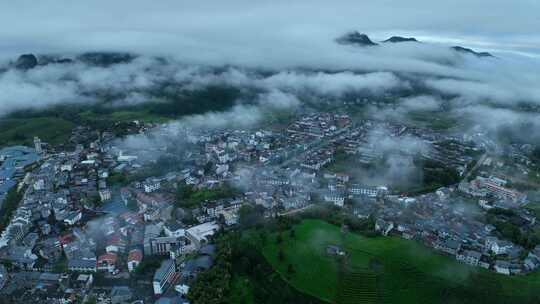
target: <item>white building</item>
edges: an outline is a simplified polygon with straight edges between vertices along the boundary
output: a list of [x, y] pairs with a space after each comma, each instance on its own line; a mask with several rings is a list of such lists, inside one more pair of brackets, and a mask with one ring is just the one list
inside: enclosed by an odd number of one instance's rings
[[194, 243], [198, 247], [207, 242], [209, 237], [213, 235], [219, 228], [219, 225], [213, 221], [194, 226], [186, 230], [186, 235], [190, 241]]
[[143, 185], [144, 190], [146, 193], [150, 193], [159, 190], [161, 186], [161, 184], [159, 180], [154, 178], [150, 178], [144, 181]]
[[345, 196], [343, 192], [339, 191], [329, 191], [324, 194], [323, 198], [325, 202], [330, 202], [339, 207], [343, 207], [344, 205], [345, 200]]
[[112, 195], [111, 191], [108, 189], [104, 189], [99, 191], [100, 200], [103, 202], [111, 199]]

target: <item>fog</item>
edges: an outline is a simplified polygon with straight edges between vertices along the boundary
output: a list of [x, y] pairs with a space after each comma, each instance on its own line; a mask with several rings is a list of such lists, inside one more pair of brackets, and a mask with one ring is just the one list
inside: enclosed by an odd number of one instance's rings
[[[199, 90], [211, 85], [224, 85], [244, 89], [255, 89], [254, 100], [241, 100], [228, 112], [193, 116], [183, 119], [195, 125], [200, 121], [212, 121], [219, 125], [233, 121], [241, 126], [257, 123], [266, 111], [278, 108], [298, 108], [306, 95], [339, 100], [351, 93], [379, 95], [396, 90], [413, 90], [414, 95], [400, 100], [395, 113], [401, 115], [410, 111], [439, 109], [442, 103], [450, 104], [451, 110], [478, 119], [477, 123], [493, 130], [492, 124], [511, 122], [518, 123], [522, 116], [532, 121], [538, 118], [536, 113], [523, 113], [511, 108], [520, 103], [540, 105], [540, 37], [536, 29], [540, 28], [540, 21], [537, 17], [540, 5], [537, 1], [456, 1], [447, 4], [424, 0], [401, 3], [382, 1], [329, 3], [323, 1], [273, 2], [269, 4], [241, 0], [222, 3], [207, 1], [165, 1], [151, 5], [141, 1], [95, 1], [91, 5], [63, 0], [55, 1], [0, 3], [0, 39], [5, 42], [0, 47], [0, 115], [27, 108], [41, 108], [60, 103], [100, 103], [103, 92], [113, 97], [112, 107], [163, 101], [152, 92], [164, 84], [177, 86], [184, 90]], [[15, 70], [11, 64], [23, 53], [60, 55], [64, 58], [75, 58], [77, 54], [90, 51], [129, 52], [139, 56], [131, 62], [104, 67], [82, 63], [41, 65], [29, 70]], [[367, 34], [380, 45], [370, 47], [337, 44], [334, 39], [352, 30]], [[477, 51], [488, 51], [496, 56], [481, 58], [449, 49], [455, 45], [472, 48]], [[421, 43], [380, 43], [392, 35], [416, 37]], [[503, 116], [497, 110], [500, 105], [507, 107]]]

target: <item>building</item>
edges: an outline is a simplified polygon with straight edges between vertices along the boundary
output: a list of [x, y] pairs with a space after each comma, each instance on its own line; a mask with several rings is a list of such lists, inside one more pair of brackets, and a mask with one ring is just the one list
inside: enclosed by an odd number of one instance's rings
[[382, 235], [387, 236], [390, 231], [394, 228], [394, 226], [393, 222], [388, 222], [381, 219], [377, 219], [375, 225], [375, 230], [381, 233]]
[[73, 258], [72, 259], [71, 257], [68, 261], [68, 270], [75, 272], [96, 272], [97, 268], [96, 259]]
[[143, 252], [139, 249], [134, 249], [130, 251], [128, 255], [127, 264], [129, 272], [130, 272], [134, 271], [141, 262], [143, 257]]
[[506, 199], [518, 203], [522, 203], [526, 201], [526, 195], [517, 191], [507, 188], [501, 185], [501, 183], [496, 180], [489, 178], [478, 177], [470, 183], [476, 188], [485, 189], [497, 197], [502, 199]]
[[378, 194], [378, 190], [375, 188], [367, 187], [363, 187], [359, 185], [352, 185], [349, 190], [350, 194], [354, 195], [358, 195], [372, 197], [376, 197]]
[[147, 178], [149, 179], [145, 180], [142, 186], [143, 186], [144, 192], [149, 193], [159, 190], [161, 188], [161, 184], [159, 179], [153, 178]]
[[162, 227], [158, 225], [146, 225], [145, 228], [143, 241], [143, 245], [144, 255], [151, 255], [152, 253], [152, 246], [151, 242], [152, 240], [160, 235], [162, 230]]
[[182, 246], [186, 241], [185, 237], [177, 237], [171, 236], [173, 237], [157, 237], [150, 240], [150, 246], [151, 254], [156, 255], [168, 255], [172, 248], [176, 246]]
[[99, 190], [99, 193], [100, 199], [102, 202], [107, 201], [111, 199], [112, 195], [111, 191], [108, 189], [101, 189], [103, 190]]
[[63, 220], [65, 224], [72, 226], [82, 219], [82, 212], [80, 211], [72, 211], [68, 213]]
[[159, 295], [163, 294], [170, 285], [173, 284], [176, 277], [176, 270], [174, 260], [168, 259], [162, 262], [160, 267], [156, 271], [153, 278], [153, 289], [155, 295]]
[[98, 257], [97, 262], [97, 269], [103, 271], [107, 271], [111, 273], [115, 271], [116, 269], [116, 264], [118, 256], [114, 253], [107, 253]]
[[164, 231], [167, 236], [172, 237], [184, 237], [185, 235], [185, 229], [184, 225], [180, 222], [176, 221], [168, 221], [164, 226]]
[[479, 252], [470, 250], [464, 250], [456, 255], [456, 259], [472, 266], [478, 266], [478, 262], [479, 263], [482, 256], [483, 255]]
[[486, 249], [491, 251], [492, 252], [497, 255], [504, 254], [506, 253], [514, 247], [513, 243], [503, 240], [499, 240], [498, 238], [494, 237], [487, 237], [486, 240], [485, 245]]
[[190, 228], [186, 230], [186, 235], [191, 242], [194, 243], [197, 248], [204, 244], [208, 242], [208, 238], [214, 234], [219, 228], [218, 224], [214, 222], [207, 222]]
[[34, 146], [37, 153], [42, 153], [42, 143], [39, 137], [35, 136], [37, 137], [34, 137]]
[[9, 279], [7, 270], [6, 269], [3, 265], [0, 264], [0, 290], [2, 290], [2, 289], [8, 280]]
[[459, 250], [460, 250], [461, 246], [460, 242], [453, 240], [444, 240], [446, 241], [442, 241], [437, 247], [439, 248], [436, 248], [451, 255], [456, 255]]
[[129, 303], [129, 302], [133, 295], [132, 294], [131, 290], [126, 286], [114, 286], [111, 291], [111, 296], [110, 294], [111, 300], [111, 304], [116, 304]]
[[330, 202], [339, 207], [343, 207], [345, 202], [345, 194], [341, 191], [327, 191], [323, 196], [324, 201], [326, 202]]
[[497, 260], [494, 265], [494, 268], [496, 272], [501, 274], [510, 275], [510, 263], [501, 260]]

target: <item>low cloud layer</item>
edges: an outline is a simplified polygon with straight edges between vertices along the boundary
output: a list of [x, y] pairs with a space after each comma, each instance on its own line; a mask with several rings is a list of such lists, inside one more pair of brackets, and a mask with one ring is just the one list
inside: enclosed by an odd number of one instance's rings
[[401, 3], [393, 1], [365, 1], [361, 3], [350, 0], [335, 2], [316, 0], [287, 1], [281, 0], [264, 3], [245, 0], [235, 0], [222, 3], [206, 0], [198, 1], [166, 0], [156, 4], [137, 0], [133, 1], [122, 0], [113, 2], [98, 0], [89, 4], [63, 0], [28, 1], [22, 0], [15, 3], [7, 2], [0, 4], [0, 38], [3, 42], [0, 53], [41, 52], [77, 52], [90, 50], [127, 50], [140, 53], [175, 53], [186, 58], [208, 61], [215, 60], [222, 62], [227, 59], [249, 61], [272, 57], [272, 53], [281, 54], [291, 54], [296, 49], [307, 48], [306, 53], [316, 53], [322, 39], [330, 39], [346, 30], [355, 29], [374, 34], [376, 40], [382, 40], [393, 34], [420, 36], [424, 39], [442, 43], [464, 44], [491, 49], [506, 49], [523, 52], [538, 52], [540, 37], [537, 31], [540, 25], [537, 15], [540, 5], [537, 1], [519, 0], [510, 2], [501, 0], [457, 1], [446, 3], [423, 0], [415, 0]]
[[[255, 124], [269, 111], [300, 108], [306, 99], [343, 101], [353, 95], [384, 96], [390, 92], [403, 91], [405, 96], [398, 96], [392, 115], [405, 117], [410, 111], [437, 111], [444, 107], [450, 114], [467, 116], [485, 129], [494, 130], [503, 125], [517, 125], [524, 119], [534, 124], [539, 118], [536, 112], [517, 110], [517, 104], [540, 106], [540, 37], [538, 33], [540, 4], [535, 1], [459, 1], [448, 4], [424, 0], [402, 3], [383, 1], [329, 3], [324, 1], [274, 2], [270, 4], [241, 0], [221, 4], [210, 1], [166, 1], [157, 5], [136, 1], [94, 2], [90, 6], [64, 0], [32, 2], [24, 0], [0, 5], [0, 39], [4, 42], [0, 48], [0, 117], [14, 110], [45, 107], [66, 102], [88, 104], [102, 102], [105, 96], [112, 107], [164, 101], [158, 92], [200, 90], [210, 86], [226, 86], [250, 91], [247, 97], [239, 99], [229, 112], [191, 116], [182, 120], [194, 125], [214, 122], [218, 125], [234, 123], [243, 126]], [[54, 54], [69, 58], [86, 51], [107, 51], [130, 52], [139, 55], [132, 62], [105, 67], [93, 66], [82, 63], [41, 65], [26, 71], [8, 68], [21, 53]], [[351, 30], [367, 33], [379, 46], [367, 47], [336, 44], [335, 38]], [[456, 45], [492, 52], [496, 58], [480, 58], [449, 49]], [[414, 36], [423, 43], [379, 43], [391, 35]], [[376, 115], [389, 115], [384, 111]]]

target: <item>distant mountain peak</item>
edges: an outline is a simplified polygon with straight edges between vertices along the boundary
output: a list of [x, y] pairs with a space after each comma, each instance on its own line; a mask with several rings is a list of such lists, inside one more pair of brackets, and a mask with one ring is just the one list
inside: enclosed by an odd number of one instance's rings
[[469, 48], [467, 48], [459, 46], [452, 46], [454, 47], [450, 47], [454, 50], [461, 53], [466, 53], [474, 55], [478, 57], [494, 57], [493, 55], [488, 52], [477, 52]]
[[403, 42], [419, 42], [416, 38], [412, 37], [405, 37], [397, 36], [393, 36], [388, 39], [383, 41], [384, 42], [398, 43]]
[[77, 57], [78, 60], [90, 65], [93, 65], [107, 67], [116, 64], [128, 63], [137, 57], [131, 53], [123, 52], [104, 52], [94, 51], [92, 52], [87, 52], [82, 54]]
[[26, 70], [34, 68], [38, 63], [37, 57], [33, 54], [22, 54], [24, 55], [20, 55], [15, 63], [15, 67], [18, 69]]
[[366, 34], [360, 33], [357, 31], [352, 31], [336, 39], [336, 42], [340, 44], [346, 44], [364, 46], [374, 46], [378, 43], [374, 43]]

